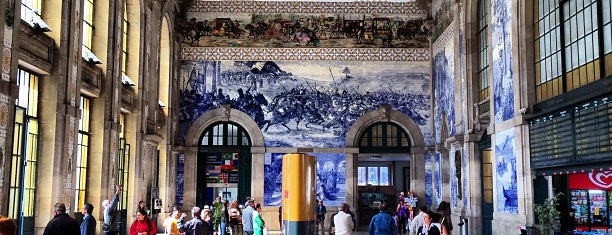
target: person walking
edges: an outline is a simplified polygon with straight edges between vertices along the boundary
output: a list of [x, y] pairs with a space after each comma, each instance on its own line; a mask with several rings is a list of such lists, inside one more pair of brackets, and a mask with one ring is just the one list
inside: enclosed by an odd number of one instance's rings
[[206, 228], [203, 221], [202, 221], [200, 216], [201, 214], [201, 209], [198, 207], [193, 207], [191, 211], [192, 213], [192, 219], [184, 223], [184, 219], [187, 215], [184, 213], [181, 214], [178, 221], [178, 226], [179, 230], [184, 232], [187, 235], [208, 235], [205, 233]]
[[338, 212], [333, 218], [335, 229], [335, 234], [338, 235], [351, 235], [354, 228], [352, 217], [348, 212], [348, 206], [346, 203], [342, 203], [338, 208]]
[[433, 224], [433, 220], [435, 215], [433, 211], [428, 211], [423, 214], [423, 221], [424, 221], [423, 225], [419, 227], [417, 231], [417, 235], [441, 235], [441, 232], [439, 228]]
[[204, 225], [204, 234], [207, 235], [213, 235], [214, 231], [212, 217], [211, 213], [212, 213], [210, 209], [203, 209], [201, 215], [201, 219]]
[[155, 235], [157, 231], [157, 228], [155, 223], [152, 222], [148, 216], [148, 211], [142, 208], [138, 210], [137, 214], [137, 218], [132, 224], [130, 227], [130, 235]]
[[324, 229], [324, 223], [325, 219], [326, 209], [325, 205], [323, 204], [323, 200], [319, 200], [318, 203], [318, 205], [316, 209], [316, 219], [317, 227], [316, 225], [317, 230], [317, 234], [321, 233], [323, 235], [325, 234]]
[[94, 216], [92, 215], [94, 207], [93, 205], [89, 203], [85, 203], [85, 204], [82, 209], [82, 214], [84, 215], [83, 220], [80, 226], [81, 235], [93, 235], [95, 234], [96, 226], [96, 220]]
[[436, 213], [440, 215], [441, 221], [440, 220], [441, 228], [441, 234], [445, 235], [449, 235], [452, 234], [453, 227], [451, 218], [450, 203], [449, 203], [445, 201], [441, 201], [437, 209], [436, 208]]
[[77, 221], [70, 217], [66, 212], [66, 208], [64, 203], [59, 202], [54, 205], [54, 218], [49, 222], [45, 228], [43, 235], [80, 235], [80, 227]]
[[263, 235], [263, 231], [265, 227], [265, 223], [260, 213], [261, 213], [261, 204], [259, 203], [258, 202], [255, 206], [253, 214], [253, 229], [254, 235]]
[[[405, 201], [399, 201], [399, 203], [396, 209], [397, 216], [398, 220], [398, 230], [400, 234], [406, 233], [406, 224], [408, 217], [408, 209], [406, 205]], [[403, 197], [403, 192], [402, 195]]]
[[245, 235], [252, 235], [254, 234], [253, 223], [254, 204], [254, 200], [250, 199], [249, 200], [246, 207], [243, 211], [242, 217], [243, 231]]
[[425, 212], [426, 210], [427, 212], [427, 207], [423, 206], [422, 205], [419, 209], [419, 214], [417, 214], [410, 223], [409, 234], [412, 235], [417, 235], [417, 232], [418, 228], [422, 226], [424, 222], [423, 221], [423, 216]]
[[242, 229], [242, 211], [239, 204], [238, 205], [238, 201], [233, 201], [230, 207], [229, 215], [230, 217], [230, 234], [233, 235], [241, 235], [243, 234]]
[[575, 210], [574, 208], [570, 208], [568, 212], [566, 213], [561, 214], [560, 225], [561, 223], [561, 229], [562, 235], [573, 235], [576, 227]]
[[117, 224], [118, 212], [117, 207], [119, 199], [119, 193], [121, 192], [121, 188], [120, 184], [115, 186], [116, 191], [111, 200], [105, 200], [102, 202], [102, 206], [104, 209], [103, 213], [104, 217], [103, 219], [104, 223], [102, 225], [102, 230], [104, 235], [118, 235], [118, 229]]
[[223, 206], [221, 210], [221, 216], [219, 232], [220, 235], [226, 235], [227, 228], [229, 223], [229, 202], [226, 200], [223, 201]]
[[394, 218], [387, 212], [387, 206], [385, 201], [382, 201], [379, 206], [380, 212], [373, 217], [369, 225], [369, 235], [397, 235], [397, 229]]
[[164, 233], [168, 235], [180, 235], [183, 234], [179, 232], [178, 227], [178, 221], [179, 217], [182, 213], [182, 209], [178, 206], [173, 206], [173, 211], [171, 215], [163, 221], [163, 226], [165, 230], [165, 232]]

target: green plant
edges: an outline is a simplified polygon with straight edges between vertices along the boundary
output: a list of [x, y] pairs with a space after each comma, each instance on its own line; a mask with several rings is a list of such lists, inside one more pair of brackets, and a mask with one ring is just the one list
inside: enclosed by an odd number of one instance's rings
[[555, 222], [560, 218], [560, 213], [557, 209], [559, 197], [564, 194], [560, 192], [553, 197], [545, 199], [544, 203], [540, 204], [535, 204], [534, 210], [538, 220], [539, 220], [540, 226], [544, 234], [549, 234], [549, 230], [554, 229]]

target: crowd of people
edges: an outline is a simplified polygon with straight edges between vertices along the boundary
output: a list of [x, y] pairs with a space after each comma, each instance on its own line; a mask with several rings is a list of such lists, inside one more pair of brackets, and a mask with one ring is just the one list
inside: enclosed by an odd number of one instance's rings
[[[243, 205], [237, 201], [230, 202], [217, 197], [212, 206], [192, 207], [190, 217], [178, 206], [174, 206], [170, 216], [163, 221], [164, 234], [172, 235], [268, 235], [266, 225], [261, 215], [262, 205], [249, 197]], [[386, 201], [381, 201], [379, 208], [379, 213], [373, 216], [368, 227], [369, 235], [393, 235], [400, 234], [423, 235], [449, 235], [453, 229], [450, 213], [450, 203], [442, 201], [434, 213], [426, 207], [419, 207], [419, 212], [415, 217], [413, 208], [400, 198], [399, 202], [394, 211], [389, 208]], [[90, 235], [96, 233], [96, 220], [93, 215], [94, 206], [87, 202], [82, 208], [83, 219], [81, 225], [66, 212], [66, 207], [64, 203], [59, 202], [54, 205], [54, 217], [47, 225], [44, 231], [44, 235]], [[343, 203], [338, 206], [337, 212], [331, 215], [328, 235], [351, 235], [357, 228], [356, 217], [348, 204]], [[121, 187], [116, 185], [116, 191], [111, 200], [102, 201], [103, 212], [102, 229], [104, 235], [117, 235], [119, 230], [117, 225], [118, 215], [117, 205], [120, 197]], [[150, 212], [142, 200], [137, 209], [136, 218], [129, 228], [129, 235], [149, 235], [156, 234], [158, 230], [156, 222], [150, 218]], [[324, 223], [327, 212], [324, 202], [320, 199], [317, 203], [316, 212], [316, 234], [326, 234]], [[14, 235], [17, 229], [13, 221], [8, 218], [0, 216], [0, 235]], [[279, 222], [282, 231], [282, 207], [279, 207]]]

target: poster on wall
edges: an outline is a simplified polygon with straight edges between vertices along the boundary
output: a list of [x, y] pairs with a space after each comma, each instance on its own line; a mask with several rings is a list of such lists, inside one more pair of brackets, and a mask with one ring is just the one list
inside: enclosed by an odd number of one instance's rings
[[384, 63], [364, 61], [183, 61], [181, 68], [181, 81], [178, 142], [184, 142], [185, 135], [193, 123], [206, 112], [227, 105], [248, 115], [259, 127], [264, 137], [266, 146], [273, 147], [344, 147], [346, 143], [346, 135], [356, 120], [368, 112], [379, 109], [381, 105], [388, 105], [407, 116], [418, 125], [426, 143], [432, 142], [432, 132], [427, 124], [430, 117], [430, 66], [428, 61], [408, 62], [385, 61]]
[[[323, 200], [326, 206], [338, 206], [346, 200], [346, 162], [344, 153], [308, 153], [316, 157], [316, 196], [318, 200]], [[282, 158], [285, 153], [266, 153], [264, 160], [264, 206], [277, 206], [281, 205], [282, 195]]]
[[206, 181], [208, 183], [220, 183], [224, 184], [231, 183], [238, 183], [238, 168], [239, 170], [238, 160], [239, 156], [238, 153], [225, 153], [221, 154], [211, 154], [206, 156], [206, 166], [207, 164]]
[[182, 205], [183, 203], [184, 183], [184, 167], [185, 157], [184, 153], [180, 153], [182, 154], [179, 154], [177, 159], [176, 178], [176, 204], [178, 205]]
[[495, 149], [496, 183], [497, 212], [516, 214], [518, 213], [518, 196], [515, 147], [515, 131], [514, 127], [495, 134]]
[[425, 171], [424, 175], [425, 185], [425, 202], [427, 207], [431, 207], [433, 203], [433, 167], [432, 154], [430, 153], [426, 153], [424, 158], [425, 164]]

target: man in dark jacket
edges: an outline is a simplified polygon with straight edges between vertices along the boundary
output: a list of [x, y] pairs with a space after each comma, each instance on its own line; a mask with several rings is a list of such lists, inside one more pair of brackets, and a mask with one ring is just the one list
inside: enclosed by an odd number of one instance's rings
[[184, 219], [187, 215], [183, 213], [180, 217], [178, 221], [178, 229], [183, 232], [187, 235], [206, 235], [206, 231], [209, 229], [207, 225], [201, 220], [201, 209], [198, 207], [193, 207], [192, 211], [191, 209], [192, 215], [192, 219], [186, 222], [185, 223]]
[[562, 213], [561, 218], [561, 230], [563, 235], [570, 235], [574, 234], [574, 232], [576, 225], [575, 214], [575, 210], [576, 209], [572, 208], [566, 213]]
[[44, 231], [43, 235], [80, 235], [80, 230], [78, 222], [69, 216], [66, 212], [66, 208], [64, 203], [59, 203], [59, 202], [54, 205], [54, 213], [55, 213], [54, 217], [47, 225]]
[[96, 226], [96, 220], [94, 216], [92, 214], [94, 208], [92, 204], [86, 202], [82, 209], [82, 214], [84, 215], [83, 220], [80, 227], [81, 233], [81, 235], [93, 235], [95, 234]]
[[326, 209], [325, 205], [323, 204], [323, 200], [319, 200], [316, 209], [316, 222], [317, 234], [322, 233], [320, 234], [325, 234], [324, 229], [324, 223], [325, 219]]

